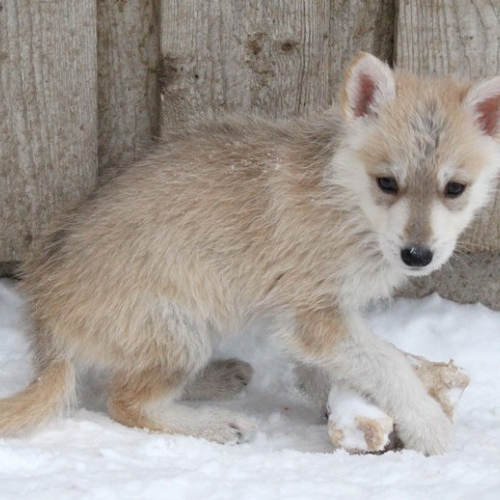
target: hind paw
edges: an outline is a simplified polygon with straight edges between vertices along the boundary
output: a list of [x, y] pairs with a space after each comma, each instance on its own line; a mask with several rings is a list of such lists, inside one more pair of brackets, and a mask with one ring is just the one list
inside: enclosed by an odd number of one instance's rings
[[204, 439], [222, 444], [229, 444], [231, 445], [244, 443], [250, 440], [255, 433], [255, 423], [243, 415], [235, 413], [218, 410], [207, 410], [200, 413], [200, 421], [201, 425], [199, 431], [193, 434]]
[[186, 388], [183, 395], [183, 399], [196, 400], [226, 400], [233, 397], [248, 385], [251, 379], [253, 371], [252, 367], [249, 363], [232, 357], [231, 359], [219, 360], [214, 361], [208, 364]]

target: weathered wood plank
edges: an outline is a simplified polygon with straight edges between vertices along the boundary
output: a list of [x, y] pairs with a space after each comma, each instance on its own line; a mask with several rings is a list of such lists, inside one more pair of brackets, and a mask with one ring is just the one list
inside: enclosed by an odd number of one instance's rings
[[343, 71], [358, 51], [366, 51], [392, 64], [394, 45], [396, 6], [394, 0], [346, 0], [340, 1], [332, 0], [330, 17], [331, 51], [331, 61], [333, 80], [333, 86], [336, 90], [343, 77]]
[[399, 0], [397, 28], [396, 60], [398, 65], [421, 74], [455, 74], [459, 76], [475, 78], [500, 73], [500, 3], [496, 0]]
[[51, 214], [81, 196], [93, 185], [97, 172], [96, 57], [95, 0], [61, 0], [57, 2], [30, 0], [0, 0], [0, 181], [0, 261], [20, 259]]
[[[500, 74], [500, 2], [496, 0], [399, 0], [397, 24], [396, 61], [398, 66], [423, 74], [453, 74], [460, 77], [477, 78], [494, 74]], [[487, 249], [495, 251], [500, 250], [500, 194], [494, 204], [486, 210], [480, 220], [467, 232], [462, 243], [464, 247], [472, 250]]]
[[197, 119], [200, 115], [223, 111], [253, 111], [281, 117], [331, 105], [345, 63], [359, 50], [367, 50], [387, 59], [391, 58], [394, 12], [394, 3], [389, 0], [339, 2], [334, 0], [286, 0], [271, 2], [263, 0], [216, 0], [208, 2], [193, 0], [162, 0], [162, 16], [161, 47], [163, 59], [161, 87], [163, 129], [168, 130]]
[[136, 159], [143, 146], [158, 134], [159, 105], [157, 87], [157, 67], [159, 55], [159, 34], [160, 12], [158, 0], [142, 0], [138, 2], [128, 2], [112, 0], [98, 0], [97, 5], [98, 62], [99, 163], [101, 168], [110, 165], [123, 163]]

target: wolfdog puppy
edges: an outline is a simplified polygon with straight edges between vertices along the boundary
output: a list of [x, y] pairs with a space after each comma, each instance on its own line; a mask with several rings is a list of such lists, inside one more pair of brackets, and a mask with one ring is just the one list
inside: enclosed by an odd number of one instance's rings
[[431, 398], [403, 354], [371, 333], [364, 325], [357, 310], [370, 301], [388, 296], [406, 277], [426, 275], [446, 263], [460, 234], [491, 196], [499, 168], [500, 76], [473, 84], [421, 78], [393, 70], [371, 55], [361, 53], [347, 70], [336, 108], [309, 118], [277, 122], [255, 118], [227, 118], [173, 134], [146, 159], [122, 170], [72, 211], [59, 219], [24, 268], [24, 287], [31, 305], [33, 355], [38, 376], [25, 390], [0, 402], [0, 433], [7, 435], [32, 429], [60, 411], [74, 392], [74, 362], [105, 368], [112, 374], [108, 404], [110, 416], [122, 424], [161, 432], [197, 436], [221, 443], [243, 442], [250, 437], [254, 424], [243, 415], [211, 408], [194, 409], [181, 403], [184, 391], [193, 394], [214, 371], [207, 367], [213, 346], [255, 318], [267, 318], [284, 347], [299, 362], [323, 370], [334, 383], [343, 384], [368, 397], [393, 418], [404, 445], [427, 454], [445, 452], [451, 440], [451, 423], [437, 402]]

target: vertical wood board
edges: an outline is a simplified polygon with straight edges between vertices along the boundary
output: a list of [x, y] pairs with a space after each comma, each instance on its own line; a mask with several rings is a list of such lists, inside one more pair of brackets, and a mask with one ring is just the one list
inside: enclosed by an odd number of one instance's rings
[[0, 0], [0, 155], [0, 260], [7, 261], [20, 259], [40, 230], [54, 212], [82, 196], [94, 183], [97, 171], [96, 68], [95, 0], [61, 0], [57, 2], [29, 0]]
[[386, 59], [390, 58], [392, 53], [394, 9], [393, 1], [383, 0], [340, 2], [332, 0], [285, 0], [270, 2], [259, 0], [242, 0], [199, 2], [195, 0], [163, 0], [161, 43], [163, 62], [161, 74], [162, 117], [164, 130], [173, 129], [181, 124], [196, 121], [202, 115], [210, 115], [222, 111], [250, 111], [274, 117], [284, 117], [331, 105], [345, 64], [358, 50], [368, 50]]
[[159, 105], [157, 87], [157, 68], [159, 57], [159, 32], [160, 12], [158, 0], [143, 0], [139, 2], [108, 0], [98, 0], [97, 5], [98, 61], [98, 100], [99, 162], [101, 169], [109, 165], [123, 164], [136, 159], [144, 148], [158, 132]]

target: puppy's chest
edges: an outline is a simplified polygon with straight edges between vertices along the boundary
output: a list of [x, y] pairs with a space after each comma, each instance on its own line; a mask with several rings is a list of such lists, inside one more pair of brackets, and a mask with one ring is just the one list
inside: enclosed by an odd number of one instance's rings
[[371, 302], [391, 297], [396, 289], [404, 280], [404, 276], [399, 272], [391, 267], [382, 260], [367, 259], [367, 261], [356, 261], [349, 264], [342, 270], [339, 281], [338, 298], [339, 302], [350, 308], [359, 308]]

